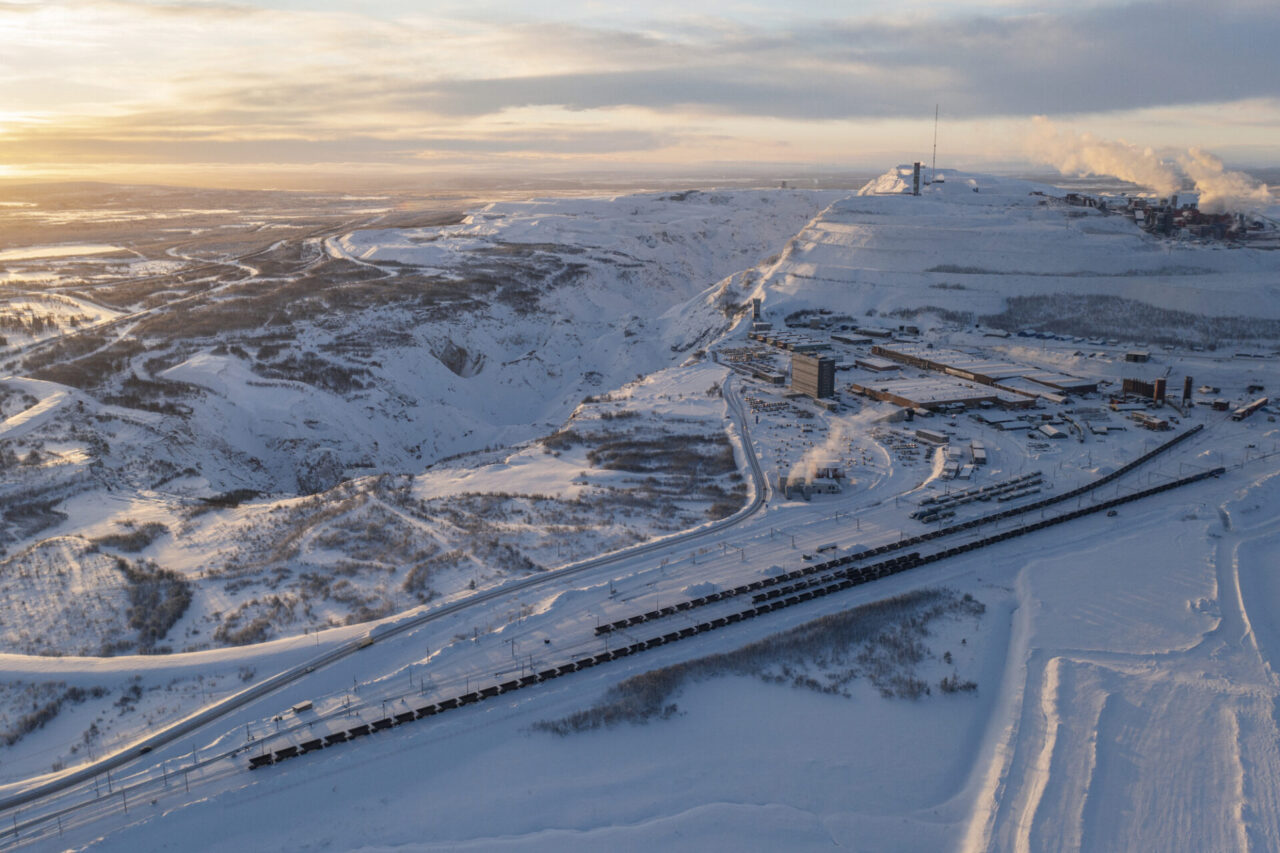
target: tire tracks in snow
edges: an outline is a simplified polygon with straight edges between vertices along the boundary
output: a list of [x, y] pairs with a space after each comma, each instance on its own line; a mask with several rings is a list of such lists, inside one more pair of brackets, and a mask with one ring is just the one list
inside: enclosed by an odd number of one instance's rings
[[[1210, 835], [1236, 849], [1276, 849], [1280, 836], [1280, 682], [1255, 627], [1241, 579], [1241, 555], [1256, 543], [1280, 540], [1280, 518], [1242, 529], [1224, 503], [1216, 509], [1221, 528], [1212, 532], [1212, 576], [1216, 584], [1217, 622], [1189, 647], [1152, 653], [1036, 647], [1031, 615], [1037, 605], [1025, 569], [1018, 573], [1017, 601], [1003, 696], [997, 707], [999, 740], [994, 746], [959, 850], [969, 851], [993, 849], [1034, 850], [1051, 841], [1069, 848], [1117, 843], [1116, 835], [1141, 830], [1116, 794], [1142, 795], [1137, 816], [1161, 815], [1180, 825], [1191, 820], [1205, 835], [1179, 836], [1185, 844]], [[1210, 773], [1222, 783], [1193, 802], [1176, 773], [1168, 779], [1142, 779], [1142, 791], [1131, 786], [1137, 767], [1162, 766], [1163, 758], [1127, 753], [1137, 745], [1155, 742], [1183, 748], [1173, 756], [1208, 752], [1218, 756]], [[1067, 687], [1074, 677], [1093, 670], [1100, 678], [1081, 692]], [[1149, 713], [1156, 724], [1133, 729], [1135, 712]], [[1177, 730], [1178, 721], [1198, 721], [1211, 725]], [[1106, 741], [1103, 763], [1099, 767], [1098, 740]], [[1189, 814], [1189, 801], [1208, 811]]]

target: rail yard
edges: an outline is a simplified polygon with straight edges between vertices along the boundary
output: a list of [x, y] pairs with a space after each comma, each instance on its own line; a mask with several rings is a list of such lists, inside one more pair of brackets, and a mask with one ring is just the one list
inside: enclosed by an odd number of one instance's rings
[[[299, 663], [273, 681], [209, 709], [196, 721], [132, 744], [100, 764], [4, 800], [14, 841], [46, 837], [115, 809], [125, 809], [240, 772], [273, 773], [284, 763], [304, 769], [321, 751], [359, 749], [362, 739], [438, 725], [477, 706], [535, 697], [553, 681], [572, 687], [577, 673], [597, 667], [636, 671], [658, 650], [758, 623], [765, 631], [782, 613], [829, 610], [851, 594], [861, 600], [892, 577], [921, 576], [980, 551], [1093, 516], [1109, 519], [1125, 506], [1227, 474], [1232, 461], [1216, 448], [1239, 421], [1208, 406], [1182, 408], [1180, 430], [1154, 444], [1147, 430], [1123, 430], [1124, 400], [1104, 401], [1094, 387], [1046, 418], [1039, 405], [1016, 430], [985, 407], [935, 413], [843, 396], [841, 407], [818, 406], [764, 378], [746, 376], [725, 383], [725, 400], [737, 423], [755, 496], [741, 512], [698, 530], [487, 591], [484, 595], [392, 620]], [[1110, 431], [1068, 427], [1077, 459], [1029, 432], [1048, 420], [1066, 425], [1112, 419]], [[789, 501], [780, 491], [794, 470], [844, 482], [837, 494], [798, 489]], [[378, 649], [377, 672], [365, 669], [370, 649]], [[959, 481], [961, 451], [971, 471]], [[903, 410], [919, 417], [915, 424], [903, 423]], [[1252, 410], [1266, 419], [1265, 402]]]

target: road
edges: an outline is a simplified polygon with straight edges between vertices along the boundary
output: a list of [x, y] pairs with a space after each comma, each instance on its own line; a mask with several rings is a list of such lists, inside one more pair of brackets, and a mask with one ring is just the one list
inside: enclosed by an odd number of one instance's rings
[[[241, 255], [223, 260], [208, 262], [172, 273], [117, 280], [114, 285], [172, 278], [176, 275], [186, 276], [220, 268], [231, 267], [243, 270], [247, 274], [215, 285], [211, 288], [183, 296], [139, 310], [119, 315], [99, 323], [81, 325], [56, 336], [31, 342], [6, 353], [0, 371], [13, 371], [19, 367], [23, 359], [35, 353], [54, 347], [67, 340], [80, 335], [117, 330], [127, 331], [137, 321], [188, 303], [199, 301], [256, 278], [259, 271], [250, 265], [250, 261], [275, 249], [280, 240]], [[318, 240], [322, 243], [326, 239], [349, 231], [376, 225], [385, 215], [377, 216], [316, 230], [290, 239], [299, 241]], [[319, 257], [303, 261], [287, 275], [299, 275], [327, 258], [322, 251]], [[83, 353], [76, 358], [82, 358], [92, 353]], [[114, 310], [99, 305], [104, 310]]]
[[[736, 425], [755, 487], [751, 501], [734, 515], [703, 527], [581, 562], [557, 571], [520, 579], [420, 613], [399, 616], [374, 626], [369, 633], [285, 670], [99, 760], [54, 779], [0, 800], [0, 811], [13, 810], [72, 789], [109, 771], [116, 771], [165, 746], [170, 745], [252, 703], [350, 657], [361, 650], [518, 593], [574, 579], [597, 582], [613, 581], [612, 569], [629, 561], [637, 561], [617, 584], [617, 596], [601, 603], [598, 615], [608, 620], [636, 612], [641, 597], [678, 595], [681, 585], [702, 580], [722, 580], [735, 569], [723, 560], [699, 559], [696, 553], [675, 559], [660, 576], [646, 583], [644, 558], [715, 538], [727, 551], [730, 543], [722, 535], [758, 515], [766, 506], [768, 486], [755, 451], [742, 402], [730, 372], [722, 385], [725, 402]], [[791, 534], [776, 537], [769, 525], [754, 525], [755, 529], [732, 547], [752, 552], [751, 566], [744, 566], [742, 571], [755, 571], [765, 563], [793, 564], [798, 554]], [[860, 544], [874, 545], [897, 540], [901, 534], [894, 526], [903, 514], [890, 502], [878, 498], [857, 508]], [[829, 510], [813, 505], [800, 505], [785, 511], [787, 528], [807, 538], [832, 536], [833, 528], [845, 535], [849, 528], [848, 513], [829, 514]], [[483, 671], [484, 653], [478, 648], [450, 661], [448, 669], [460, 672], [470, 664], [476, 672]], [[561, 656], [571, 650], [585, 651], [588, 644], [602, 640], [584, 633], [582, 638], [556, 638]], [[515, 631], [507, 640], [533, 643], [537, 640]], [[976, 532], [948, 537], [956, 540], [982, 535]], [[453, 683], [445, 679], [432, 685], [437, 688]], [[75, 810], [78, 804], [61, 808]]]
[[747, 418], [730, 373], [722, 385], [722, 393], [738, 429], [755, 488], [752, 500], [735, 514], [702, 527], [580, 562], [551, 573], [535, 575], [507, 583], [409, 618], [401, 616], [372, 627], [368, 634], [267, 678], [257, 684], [203, 709], [112, 754], [80, 767], [55, 779], [0, 800], [0, 812], [15, 809], [71, 788], [109, 771], [114, 771], [165, 745], [173, 743], [238, 709], [285, 686], [368, 647], [427, 624], [521, 591], [581, 575], [653, 552], [687, 545], [734, 527], [754, 515], [764, 506], [767, 495], [767, 483], [751, 442]]
[[[402, 614], [373, 627], [367, 635], [347, 642], [270, 677], [112, 753], [51, 780], [0, 798], [0, 811], [10, 811], [65, 792], [110, 771], [116, 771], [225, 717], [316, 672], [351, 657], [361, 650], [518, 593], [575, 579], [591, 582], [593, 573], [599, 573], [599, 580], [612, 579], [608, 572], [621, 564], [716, 538], [727, 550], [730, 544], [722, 535], [758, 515], [766, 506], [769, 489], [751, 437], [749, 422], [731, 370], [726, 372], [721, 391], [742, 442], [743, 456], [755, 485], [751, 501], [735, 514], [702, 527], [573, 564], [565, 568], [512, 581], [452, 603], [416, 613]], [[640, 596], [676, 594], [680, 585], [701, 580], [702, 571], [725, 573], [724, 566], [702, 569], [695, 555], [675, 560], [670, 578], [664, 578], [661, 588], [636, 575], [619, 583], [619, 598], [602, 604], [602, 616], [626, 615]], [[902, 513], [890, 502], [879, 499], [858, 507], [859, 542], [872, 545], [898, 539]], [[793, 562], [797, 554], [790, 536], [775, 539], [773, 529], [759, 524], [749, 537], [733, 545], [746, 563], [746, 547], [752, 548], [752, 564]], [[828, 528], [850, 527], [818, 506], [801, 506], [785, 511], [788, 530], [830, 533]], [[688, 558], [692, 565], [681, 565]]]

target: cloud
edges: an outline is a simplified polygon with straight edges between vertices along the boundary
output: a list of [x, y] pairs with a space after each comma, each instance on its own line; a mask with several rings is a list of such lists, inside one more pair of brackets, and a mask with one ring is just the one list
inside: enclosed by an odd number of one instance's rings
[[83, 156], [95, 144], [111, 156], [180, 156], [185, 144], [193, 162], [224, 152], [238, 160], [255, 144], [274, 157], [293, 144], [296, 158], [337, 155], [397, 158], [433, 151], [559, 156], [652, 151], [731, 133], [739, 144], [774, 122], [791, 132], [829, 122], [891, 121], [929, 116], [938, 101], [948, 116], [976, 121], [1044, 114], [1063, 116], [1278, 98], [1273, 45], [1280, 44], [1280, 8], [1273, 3], [1230, 0], [1213, 5], [1184, 0], [999, 8], [983, 2], [947, 10], [824, 19], [829, 3], [801, 4], [796, 15], [757, 17], [752, 5], [691, 2], [687, 14], [641, 20], [636, 12], [617, 18], [588, 2], [571, 8], [592, 15], [578, 17], [551, 5], [526, 13], [499, 3], [452, 4], [450, 13], [425, 14], [412, 4], [332, 4], [326, 11], [227, 3], [78, 0], [61, 3], [0, 2], [0, 114], [31, 117], [0, 126], [6, 156], [26, 161]]
[[473, 137], [447, 137], [416, 140], [414, 144], [425, 152], [526, 153], [561, 155], [596, 154], [651, 151], [677, 144], [678, 139], [675, 135], [633, 130], [576, 130], [571, 132], [528, 131]]
[[[780, 69], [766, 71], [752, 66], [728, 66], [716, 68], [680, 68], [532, 76], [515, 78], [447, 81], [409, 88], [395, 99], [400, 106], [446, 116], [492, 115], [510, 109], [534, 106], [554, 106], [576, 111], [639, 107], [659, 112], [673, 110], [782, 118], [822, 119], [843, 118], [853, 115], [902, 115], [908, 107], [867, 85], [868, 80], [827, 79], [831, 89], [815, 86], [812, 76], [804, 71]], [[858, 89], [841, 91], [842, 83], [863, 83]]]
[[69, 163], [93, 163], [105, 159], [122, 163], [183, 163], [188, 162], [242, 164], [258, 162], [303, 164], [363, 161], [408, 164], [435, 157], [438, 153], [484, 155], [541, 155], [551, 157], [646, 152], [676, 144], [677, 137], [643, 130], [605, 129], [578, 129], [572, 131], [527, 129], [499, 134], [383, 138], [351, 134], [321, 140], [298, 136], [221, 139], [188, 129], [177, 129], [161, 138], [144, 133], [132, 135], [69, 134], [54, 130], [15, 139], [0, 136], [0, 161], [16, 164], [50, 162]]
[[[406, 15], [399, 19], [333, 12], [306, 13], [207, 3], [145, 4], [102, 0], [81, 3], [99, 48], [83, 58], [99, 67], [135, 67], [215, 91], [226, 70], [256, 77], [263, 89], [286, 89], [315, 79], [375, 77], [407, 103], [449, 115], [486, 114], [526, 105], [563, 105], [575, 111], [637, 105], [656, 110], [693, 107], [719, 113], [817, 119], [919, 115], [938, 99], [955, 115], [988, 116], [1062, 114], [1276, 96], [1274, 45], [1280, 42], [1280, 8], [1276, 4], [1163, 0], [1053, 12], [852, 18], [818, 22], [801, 17], [790, 28], [756, 27], [737, 21], [680, 21], [636, 29], [588, 27], [572, 21], [501, 24]], [[112, 55], [133, 31], [147, 42], [141, 54]], [[77, 50], [56, 58], [59, 68], [81, 63]], [[149, 69], [148, 57], [166, 66]]]
[[1275, 75], [1274, 44], [1280, 43], [1280, 7], [1245, 3], [1214, 5], [1178, 0], [1086, 9], [1066, 13], [919, 21], [853, 21], [767, 32], [739, 28], [684, 42], [672, 34], [660, 45], [630, 53], [631, 67], [424, 82], [415, 103], [447, 115], [483, 114], [527, 105], [563, 105], [573, 111], [635, 105], [652, 109], [700, 109], [720, 113], [810, 119], [888, 118], [926, 113], [928, 104], [943, 101], [950, 113], [969, 116], [1023, 116], [1033, 113], [1069, 114], [1276, 96], [1280, 91]]

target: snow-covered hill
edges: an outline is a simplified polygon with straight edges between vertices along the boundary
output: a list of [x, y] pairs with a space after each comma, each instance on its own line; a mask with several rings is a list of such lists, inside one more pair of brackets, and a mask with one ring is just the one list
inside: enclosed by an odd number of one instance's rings
[[[609, 549], [736, 510], [725, 470], [677, 505], [662, 506], [674, 482], [658, 457], [694, 436], [715, 439], [694, 449], [710, 457], [728, 448], [721, 401], [705, 398], [718, 371], [659, 372], [690, 361], [742, 311], [742, 271], [767, 258], [837, 195], [818, 191], [691, 192], [490, 204], [454, 225], [349, 232], [301, 249], [302, 274], [253, 276], [196, 303], [142, 313], [118, 340], [93, 333], [68, 339], [79, 357], [60, 362], [38, 353], [33, 378], [7, 379], [0, 436], [14, 472], [0, 489], [8, 507], [0, 533], [5, 571], [0, 598], [31, 610], [0, 636], [12, 651], [89, 653], [129, 647], [129, 597], [141, 594], [129, 574], [177, 571], [194, 587], [184, 621], [166, 621], [162, 649], [262, 640], [283, 631], [367, 619]], [[607, 440], [656, 453], [653, 485], [625, 475], [591, 484], [587, 452]], [[600, 429], [581, 431], [564, 454], [524, 443], [560, 430], [586, 398], [613, 398], [624, 407]], [[53, 582], [44, 571], [52, 552], [91, 575], [77, 632], [62, 630], [68, 611], [59, 604], [74, 576]], [[475, 459], [432, 471], [425, 491], [411, 480], [439, 460], [488, 448], [489, 476], [469, 477]], [[651, 417], [674, 392], [704, 398], [670, 421]], [[498, 507], [516, 492], [530, 514], [525, 524], [504, 525]], [[520, 483], [495, 472], [530, 462], [537, 473]], [[617, 389], [656, 373], [660, 378], [637, 391]], [[455, 479], [473, 482], [468, 488], [440, 488]], [[133, 548], [105, 546], [123, 535]], [[127, 538], [142, 524], [151, 536]]]
[[1061, 203], [1064, 191], [1017, 179], [943, 170], [944, 182], [924, 185], [919, 196], [910, 196], [911, 167], [898, 167], [868, 184], [857, 196], [838, 201], [790, 242], [780, 261], [763, 275], [758, 293], [778, 316], [821, 307], [863, 320], [871, 314], [909, 319], [932, 307], [935, 315], [1009, 327], [1034, 326], [1074, 334], [1111, 336], [1117, 329], [1127, 337], [1185, 339], [1180, 325], [1193, 325], [1194, 318], [1223, 317], [1238, 321], [1221, 324], [1230, 336], [1266, 338], [1280, 331], [1280, 288], [1275, 277], [1275, 254], [1152, 237], [1124, 217]]
[[[498, 850], [627, 849], [1275, 849], [1280, 843], [1276, 588], [1279, 432], [1274, 407], [1237, 422], [1208, 402], [1237, 406], [1280, 384], [1273, 352], [1280, 333], [1279, 253], [1149, 236], [1121, 217], [1066, 204], [1049, 185], [955, 171], [911, 197], [908, 170], [892, 169], [855, 196], [771, 191], [686, 193], [492, 204], [451, 225], [345, 230], [297, 248], [303, 271], [238, 280], [198, 304], [141, 314], [121, 337], [0, 384], [7, 548], [0, 567], [0, 613], [21, 613], [23, 625], [0, 625], [1, 658], [0, 725], [15, 736], [0, 770], [0, 797], [131, 739], [292, 667], [300, 680], [236, 708], [192, 736], [136, 754], [113, 778], [138, 793], [102, 798], [94, 782], [13, 816], [27, 838], [104, 850], [185, 849], [198, 837], [213, 849], [386, 848]], [[1115, 470], [1162, 442], [1127, 410], [1191, 433], [1188, 440], [1069, 508], [1221, 467], [1218, 476], [877, 580], [713, 626], [700, 615], [747, 599], [690, 600], [931, 529], [915, 510], [969, 488], [1035, 474], [1037, 495], [1055, 495]], [[1104, 390], [994, 417], [992, 408], [930, 416], [925, 425], [950, 437], [936, 449], [895, 404], [842, 393], [838, 413], [772, 383], [791, 353], [746, 338], [753, 295], [775, 328], [824, 337], [847, 369], [871, 347], [837, 342], [830, 332], [920, 325], [911, 345], [1078, 374]], [[245, 758], [618, 648], [674, 634], [670, 643], [456, 709], [249, 772]], [[819, 460], [849, 469], [843, 492], [805, 500], [770, 489], [741, 523], [707, 529], [748, 500], [747, 452], [772, 474]], [[1195, 376], [1195, 406], [1107, 405], [1121, 379]], [[566, 562], [701, 525], [702, 532], [566, 571]], [[957, 523], [1029, 499], [1004, 493], [954, 505]], [[731, 374], [750, 412], [739, 429], [720, 390]], [[1029, 326], [1059, 331], [1057, 340], [982, 336]], [[978, 535], [965, 530], [912, 546], [938, 552]], [[312, 670], [306, 660], [351, 643], [352, 654]], [[126, 651], [128, 646], [176, 655], [62, 656]], [[1151, 361], [1125, 360], [1143, 341]]]
[[[635, 377], [682, 361], [725, 321], [724, 305], [682, 307], [725, 277], [767, 258], [834, 197], [830, 192], [734, 192], [661, 194], [489, 205], [453, 227], [359, 231], [326, 241], [328, 257], [299, 279], [255, 280], [187, 310], [145, 318], [133, 333], [147, 351], [107, 349], [115, 367], [86, 378], [50, 371], [51, 378], [108, 388], [125, 401], [182, 411], [140, 434], [108, 427], [123, 457], [153, 459], [150, 477], [116, 464], [113, 476], [147, 488], [163, 478], [167, 489], [308, 493], [334, 485], [346, 475], [392, 471], [410, 473], [441, 457], [491, 446], [507, 446], [555, 429], [584, 396], [617, 387]], [[203, 482], [172, 477], [194, 467]]]

